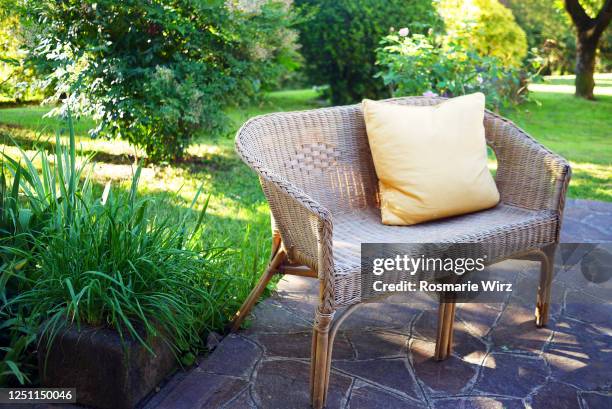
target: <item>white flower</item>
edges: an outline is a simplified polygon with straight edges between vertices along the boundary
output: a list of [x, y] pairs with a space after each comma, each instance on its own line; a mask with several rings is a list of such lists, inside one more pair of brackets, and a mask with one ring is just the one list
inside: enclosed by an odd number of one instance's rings
[[409, 29], [405, 27], [403, 28], [401, 28], [398, 32], [399, 36], [404, 37], [408, 36], [409, 32]]
[[425, 97], [436, 97], [439, 95], [435, 93], [434, 92], [430, 90], [423, 93], [424, 98]]

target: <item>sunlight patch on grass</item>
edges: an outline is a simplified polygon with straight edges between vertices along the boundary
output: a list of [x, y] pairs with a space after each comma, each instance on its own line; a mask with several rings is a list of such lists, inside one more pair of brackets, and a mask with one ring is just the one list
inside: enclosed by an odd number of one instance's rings
[[[533, 84], [529, 84], [529, 91], [546, 93], [569, 94], [575, 94], [576, 88], [574, 85], [575, 75], [546, 75], [543, 83]], [[593, 92], [596, 98], [599, 95], [612, 95], [612, 73], [600, 73], [594, 75], [595, 83], [595, 88]]]
[[225, 154], [219, 145], [213, 144], [202, 143], [198, 143], [193, 145], [188, 148], [188, 154], [192, 156], [201, 156], [201, 157], [213, 155], [225, 155]]
[[[27, 149], [34, 146], [42, 146], [49, 150], [55, 150], [56, 134], [57, 130], [50, 127], [44, 126], [37, 128], [31, 128], [9, 122], [4, 124], [0, 116], [0, 143], [11, 144], [10, 137], [18, 144]], [[116, 157], [113, 161], [125, 161], [124, 157], [132, 156], [143, 157], [145, 153], [133, 147], [126, 141], [121, 140], [93, 139], [86, 135], [76, 136], [76, 149], [83, 152], [98, 152], [99, 156], [112, 157]], [[62, 143], [67, 143], [68, 138], [63, 131], [61, 137]]]
[[[575, 94], [575, 75], [552, 75], [550, 76], [545, 76], [543, 83], [529, 84], [529, 90], [535, 92], [548, 93]], [[612, 95], [612, 73], [596, 73], [594, 77], [596, 84], [594, 91], [595, 96], [608, 96]]]
[[[575, 94], [575, 87], [572, 85], [566, 85], [560, 84], [556, 85], [548, 84], [533, 84], [529, 85], [529, 91], [548, 93], [552, 93]], [[596, 96], [601, 95], [612, 96], [612, 86], [596, 86], [594, 89], [594, 93]]]
[[572, 178], [568, 194], [573, 198], [588, 198], [592, 199], [612, 202], [612, 166], [600, 165], [589, 163], [582, 163], [570, 162], [572, 169]]
[[[571, 74], [566, 75], [553, 75], [543, 76], [546, 83], [554, 84], [558, 84], [573, 85], [575, 81], [575, 75]], [[612, 73], [596, 73], [594, 76], [596, 83], [601, 86], [612, 86]]]

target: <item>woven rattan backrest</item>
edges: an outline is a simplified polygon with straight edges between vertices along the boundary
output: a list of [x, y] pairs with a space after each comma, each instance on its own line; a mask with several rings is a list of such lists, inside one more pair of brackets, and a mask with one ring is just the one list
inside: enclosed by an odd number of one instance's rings
[[377, 182], [362, 116], [359, 106], [347, 106], [297, 112], [272, 114], [256, 118], [248, 122], [239, 133], [237, 147], [243, 157], [253, 166], [271, 170], [302, 190], [322, 205], [334, 211], [339, 211], [375, 205], [377, 193]]
[[[267, 169], [299, 188], [333, 212], [348, 211], [352, 209], [377, 205], [378, 187], [360, 105], [352, 105], [297, 112], [279, 113], [261, 116], [248, 121], [240, 131], [237, 140], [237, 148], [244, 160], [261, 174]], [[508, 121], [487, 111], [484, 122], [487, 142], [494, 150], [500, 163], [497, 173], [496, 181], [504, 202], [527, 208], [539, 209], [544, 208], [555, 209], [561, 186], [551, 176], [556, 172], [542, 172], [532, 164], [541, 162], [539, 156], [550, 156], [550, 151], [543, 149], [533, 150], [533, 156], [520, 146], [540, 145]], [[433, 105], [441, 102], [443, 98], [408, 97], [388, 100], [393, 103], [417, 105]], [[527, 188], [521, 181], [526, 179], [533, 181]]]

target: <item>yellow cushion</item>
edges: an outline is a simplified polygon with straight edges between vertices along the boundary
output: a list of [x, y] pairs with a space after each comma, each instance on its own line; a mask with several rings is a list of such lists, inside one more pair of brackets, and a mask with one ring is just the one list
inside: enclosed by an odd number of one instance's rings
[[495, 206], [499, 201], [499, 193], [487, 165], [486, 141], [483, 122], [485, 98], [482, 92], [450, 99], [434, 106], [413, 106], [366, 100], [362, 104], [368, 138], [379, 183], [382, 223], [390, 225], [410, 225], [432, 220], [478, 211]]

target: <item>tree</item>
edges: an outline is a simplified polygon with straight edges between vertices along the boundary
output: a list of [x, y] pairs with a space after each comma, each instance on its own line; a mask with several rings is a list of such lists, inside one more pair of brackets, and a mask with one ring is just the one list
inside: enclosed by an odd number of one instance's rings
[[574, 95], [588, 99], [594, 99], [593, 91], [594, 87], [594, 75], [596, 59], [596, 54], [599, 41], [604, 31], [609, 24], [612, 18], [612, 0], [606, 0], [604, 4], [595, 17], [590, 17], [578, 0], [565, 0], [565, 7], [572, 20], [577, 32], [576, 39], [577, 37], [576, 63], [575, 72], [576, 76], [575, 83], [576, 90]]

